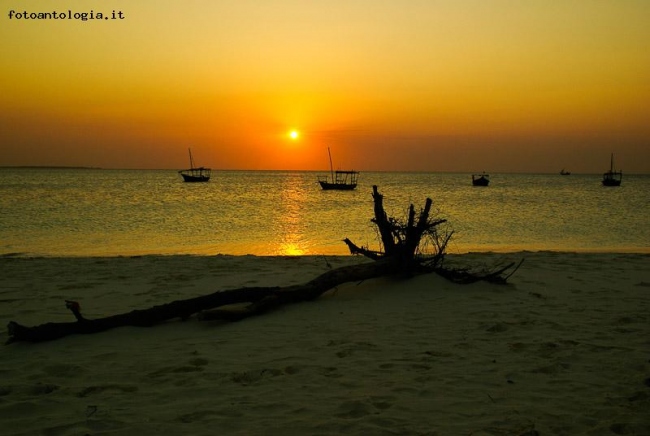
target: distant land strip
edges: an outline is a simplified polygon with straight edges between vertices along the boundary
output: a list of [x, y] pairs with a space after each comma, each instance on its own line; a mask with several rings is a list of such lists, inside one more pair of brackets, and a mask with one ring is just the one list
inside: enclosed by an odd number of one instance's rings
[[70, 169], [84, 169], [93, 170], [104, 169], [100, 167], [73, 166], [38, 166], [34, 165], [32, 166], [0, 166], [0, 169], [63, 169], [61, 170]]

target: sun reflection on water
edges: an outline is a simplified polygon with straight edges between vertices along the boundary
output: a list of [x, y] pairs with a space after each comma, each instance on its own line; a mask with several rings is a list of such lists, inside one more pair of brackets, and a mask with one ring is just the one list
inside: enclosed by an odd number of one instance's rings
[[300, 179], [289, 177], [282, 188], [278, 208], [277, 225], [279, 244], [273, 251], [278, 255], [296, 256], [309, 254], [306, 248], [305, 230], [306, 226], [303, 221], [303, 215], [300, 208], [305, 205], [305, 196]]
[[303, 255], [308, 254], [296, 244], [292, 243], [282, 243], [279, 247], [278, 254], [288, 256], [299, 256]]

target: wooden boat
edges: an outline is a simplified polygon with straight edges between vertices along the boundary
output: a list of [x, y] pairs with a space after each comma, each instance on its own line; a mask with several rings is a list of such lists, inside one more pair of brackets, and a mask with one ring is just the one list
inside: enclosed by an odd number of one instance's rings
[[191, 149], [188, 148], [189, 155], [190, 161], [190, 168], [188, 169], [178, 171], [181, 176], [185, 182], [209, 182], [211, 175], [211, 169], [203, 167], [195, 167], [194, 164]]
[[621, 185], [622, 177], [622, 170], [616, 171], [614, 169], [613, 154], [612, 152], [610, 160], [610, 170], [604, 173], [602, 182], [603, 186], [608, 186], [615, 187]]
[[567, 170], [563, 169], [560, 171], [560, 175], [571, 175], [571, 172], [569, 171], [565, 171]]
[[489, 175], [484, 172], [480, 174], [473, 174], [472, 177], [472, 182], [473, 186], [488, 186], [489, 184]]
[[328, 151], [330, 163], [330, 170], [331, 174], [330, 177], [326, 176], [319, 176], [318, 182], [323, 190], [354, 190], [357, 186], [359, 172], [352, 170], [339, 170], [335, 171], [333, 170], [331, 154], [329, 147], [328, 146]]

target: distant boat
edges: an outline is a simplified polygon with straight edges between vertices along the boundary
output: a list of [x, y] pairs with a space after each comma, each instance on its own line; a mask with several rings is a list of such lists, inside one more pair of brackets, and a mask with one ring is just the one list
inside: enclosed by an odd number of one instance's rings
[[622, 177], [622, 170], [616, 171], [614, 169], [613, 152], [610, 159], [610, 170], [604, 173], [602, 182], [603, 186], [611, 186], [613, 187], [621, 185]]
[[565, 171], [567, 170], [563, 169], [560, 171], [560, 175], [571, 175], [571, 172], [569, 171]]
[[211, 175], [211, 169], [203, 167], [195, 167], [194, 164], [191, 149], [188, 148], [189, 155], [190, 161], [190, 168], [188, 169], [178, 171], [181, 175], [185, 183], [186, 182], [209, 182]]
[[480, 174], [473, 174], [472, 177], [472, 182], [473, 186], [488, 186], [490, 181], [489, 179], [489, 175], [484, 172]]
[[340, 170], [334, 171], [333, 168], [331, 154], [329, 147], [328, 148], [328, 152], [330, 163], [330, 168], [331, 176], [320, 176], [318, 181], [323, 190], [354, 190], [357, 186], [359, 172], [352, 170]]

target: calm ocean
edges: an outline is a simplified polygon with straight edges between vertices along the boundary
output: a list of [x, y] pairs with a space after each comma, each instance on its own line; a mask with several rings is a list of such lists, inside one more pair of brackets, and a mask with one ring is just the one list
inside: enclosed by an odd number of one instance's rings
[[599, 175], [561, 175], [492, 174], [490, 187], [472, 187], [470, 174], [371, 172], [361, 173], [358, 189], [351, 192], [322, 191], [317, 183], [318, 172], [242, 171], [214, 171], [210, 183], [185, 184], [174, 170], [0, 169], [0, 255], [47, 256], [75, 256], [167, 254], [227, 254], [282, 255], [347, 254], [347, 247], [340, 241], [347, 236], [357, 244], [378, 248], [374, 227], [369, 223], [373, 213], [372, 184], [378, 185], [390, 215], [404, 217], [410, 202], [419, 210], [427, 197], [431, 197], [440, 216], [448, 219], [455, 235], [448, 250], [451, 254], [478, 251], [510, 252], [523, 250], [650, 252], [650, 175], [624, 175], [622, 187], [602, 188]]

